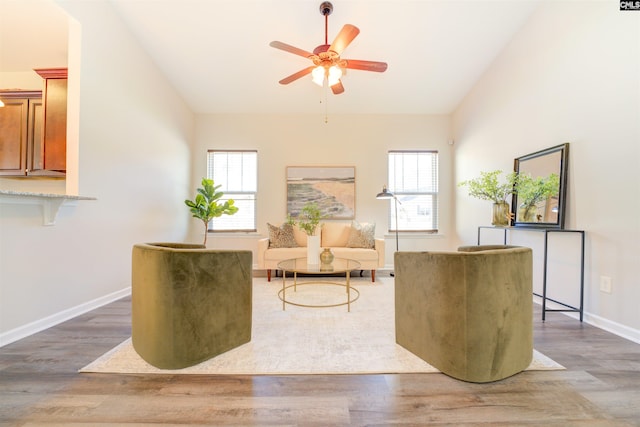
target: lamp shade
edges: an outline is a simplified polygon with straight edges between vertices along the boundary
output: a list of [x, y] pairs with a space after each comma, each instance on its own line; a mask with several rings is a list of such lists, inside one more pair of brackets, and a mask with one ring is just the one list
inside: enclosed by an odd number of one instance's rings
[[393, 199], [394, 197], [393, 193], [389, 192], [386, 187], [387, 186], [383, 186], [382, 192], [378, 193], [376, 197], [376, 199]]

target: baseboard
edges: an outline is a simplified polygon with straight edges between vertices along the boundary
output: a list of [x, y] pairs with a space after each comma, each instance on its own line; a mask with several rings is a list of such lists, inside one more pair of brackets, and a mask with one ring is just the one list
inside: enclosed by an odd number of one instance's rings
[[127, 296], [131, 294], [131, 288], [128, 287], [121, 290], [87, 302], [44, 318], [14, 329], [0, 334], [0, 347], [4, 346], [54, 326], [63, 322]]
[[602, 317], [585, 312], [583, 318], [585, 322], [589, 324], [634, 342], [640, 344], [640, 331], [607, 319], [602, 318]]
[[[583, 322], [616, 335], [620, 337], [631, 341], [640, 344], [640, 330], [635, 329], [584, 311], [583, 314]], [[559, 312], [559, 313], [575, 319], [579, 322], [579, 313], [575, 312]], [[538, 297], [534, 297], [534, 302], [539, 305], [541, 305], [541, 298]], [[547, 312], [547, 319], [549, 315]]]

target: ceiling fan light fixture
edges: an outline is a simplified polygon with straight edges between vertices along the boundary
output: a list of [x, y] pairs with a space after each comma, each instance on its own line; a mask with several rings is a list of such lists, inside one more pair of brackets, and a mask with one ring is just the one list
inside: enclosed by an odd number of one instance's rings
[[323, 86], [325, 74], [325, 68], [322, 66], [318, 66], [313, 69], [312, 73], [312, 81], [316, 84], [320, 86]]
[[342, 76], [342, 71], [339, 67], [334, 65], [329, 68], [328, 73], [328, 86], [332, 86], [339, 82], [339, 81]]

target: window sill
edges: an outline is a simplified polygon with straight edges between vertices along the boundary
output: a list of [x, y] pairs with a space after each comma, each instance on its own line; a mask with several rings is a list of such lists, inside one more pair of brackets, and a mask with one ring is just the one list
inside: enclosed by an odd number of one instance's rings
[[221, 237], [225, 238], [229, 237], [240, 238], [251, 238], [262, 237], [262, 235], [256, 231], [238, 231], [234, 232], [228, 231], [210, 231], [210, 230], [206, 232], [213, 237]]
[[[447, 237], [444, 234], [438, 233], [410, 232], [399, 232], [398, 237], [403, 240], [439, 239]], [[395, 239], [396, 235], [394, 231], [386, 234], [382, 235], [386, 239]]]

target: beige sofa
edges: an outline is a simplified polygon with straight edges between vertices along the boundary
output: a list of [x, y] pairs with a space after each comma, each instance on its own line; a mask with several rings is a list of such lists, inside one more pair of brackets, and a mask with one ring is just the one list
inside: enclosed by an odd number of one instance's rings
[[[375, 282], [375, 270], [384, 266], [384, 257], [385, 251], [383, 239], [377, 239], [373, 237], [374, 226], [349, 222], [325, 222], [320, 224], [316, 233], [320, 235], [320, 248], [330, 248], [335, 257], [357, 260], [361, 265], [361, 270], [371, 270], [372, 282]], [[263, 238], [258, 241], [257, 258], [258, 269], [263, 269], [267, 271], [268, 280], [271, 281], [271, 271], [277, 268], [278, 263], [286, 259], [306, 257], [306, 234], [296, 226], [292, 226], [293, 240], [288, 244], [277, 243], [270, 240], [277, 234], [276, 228], [287, 230], [286, 224], [276, 227], [270, 225], [270, 238]]]

